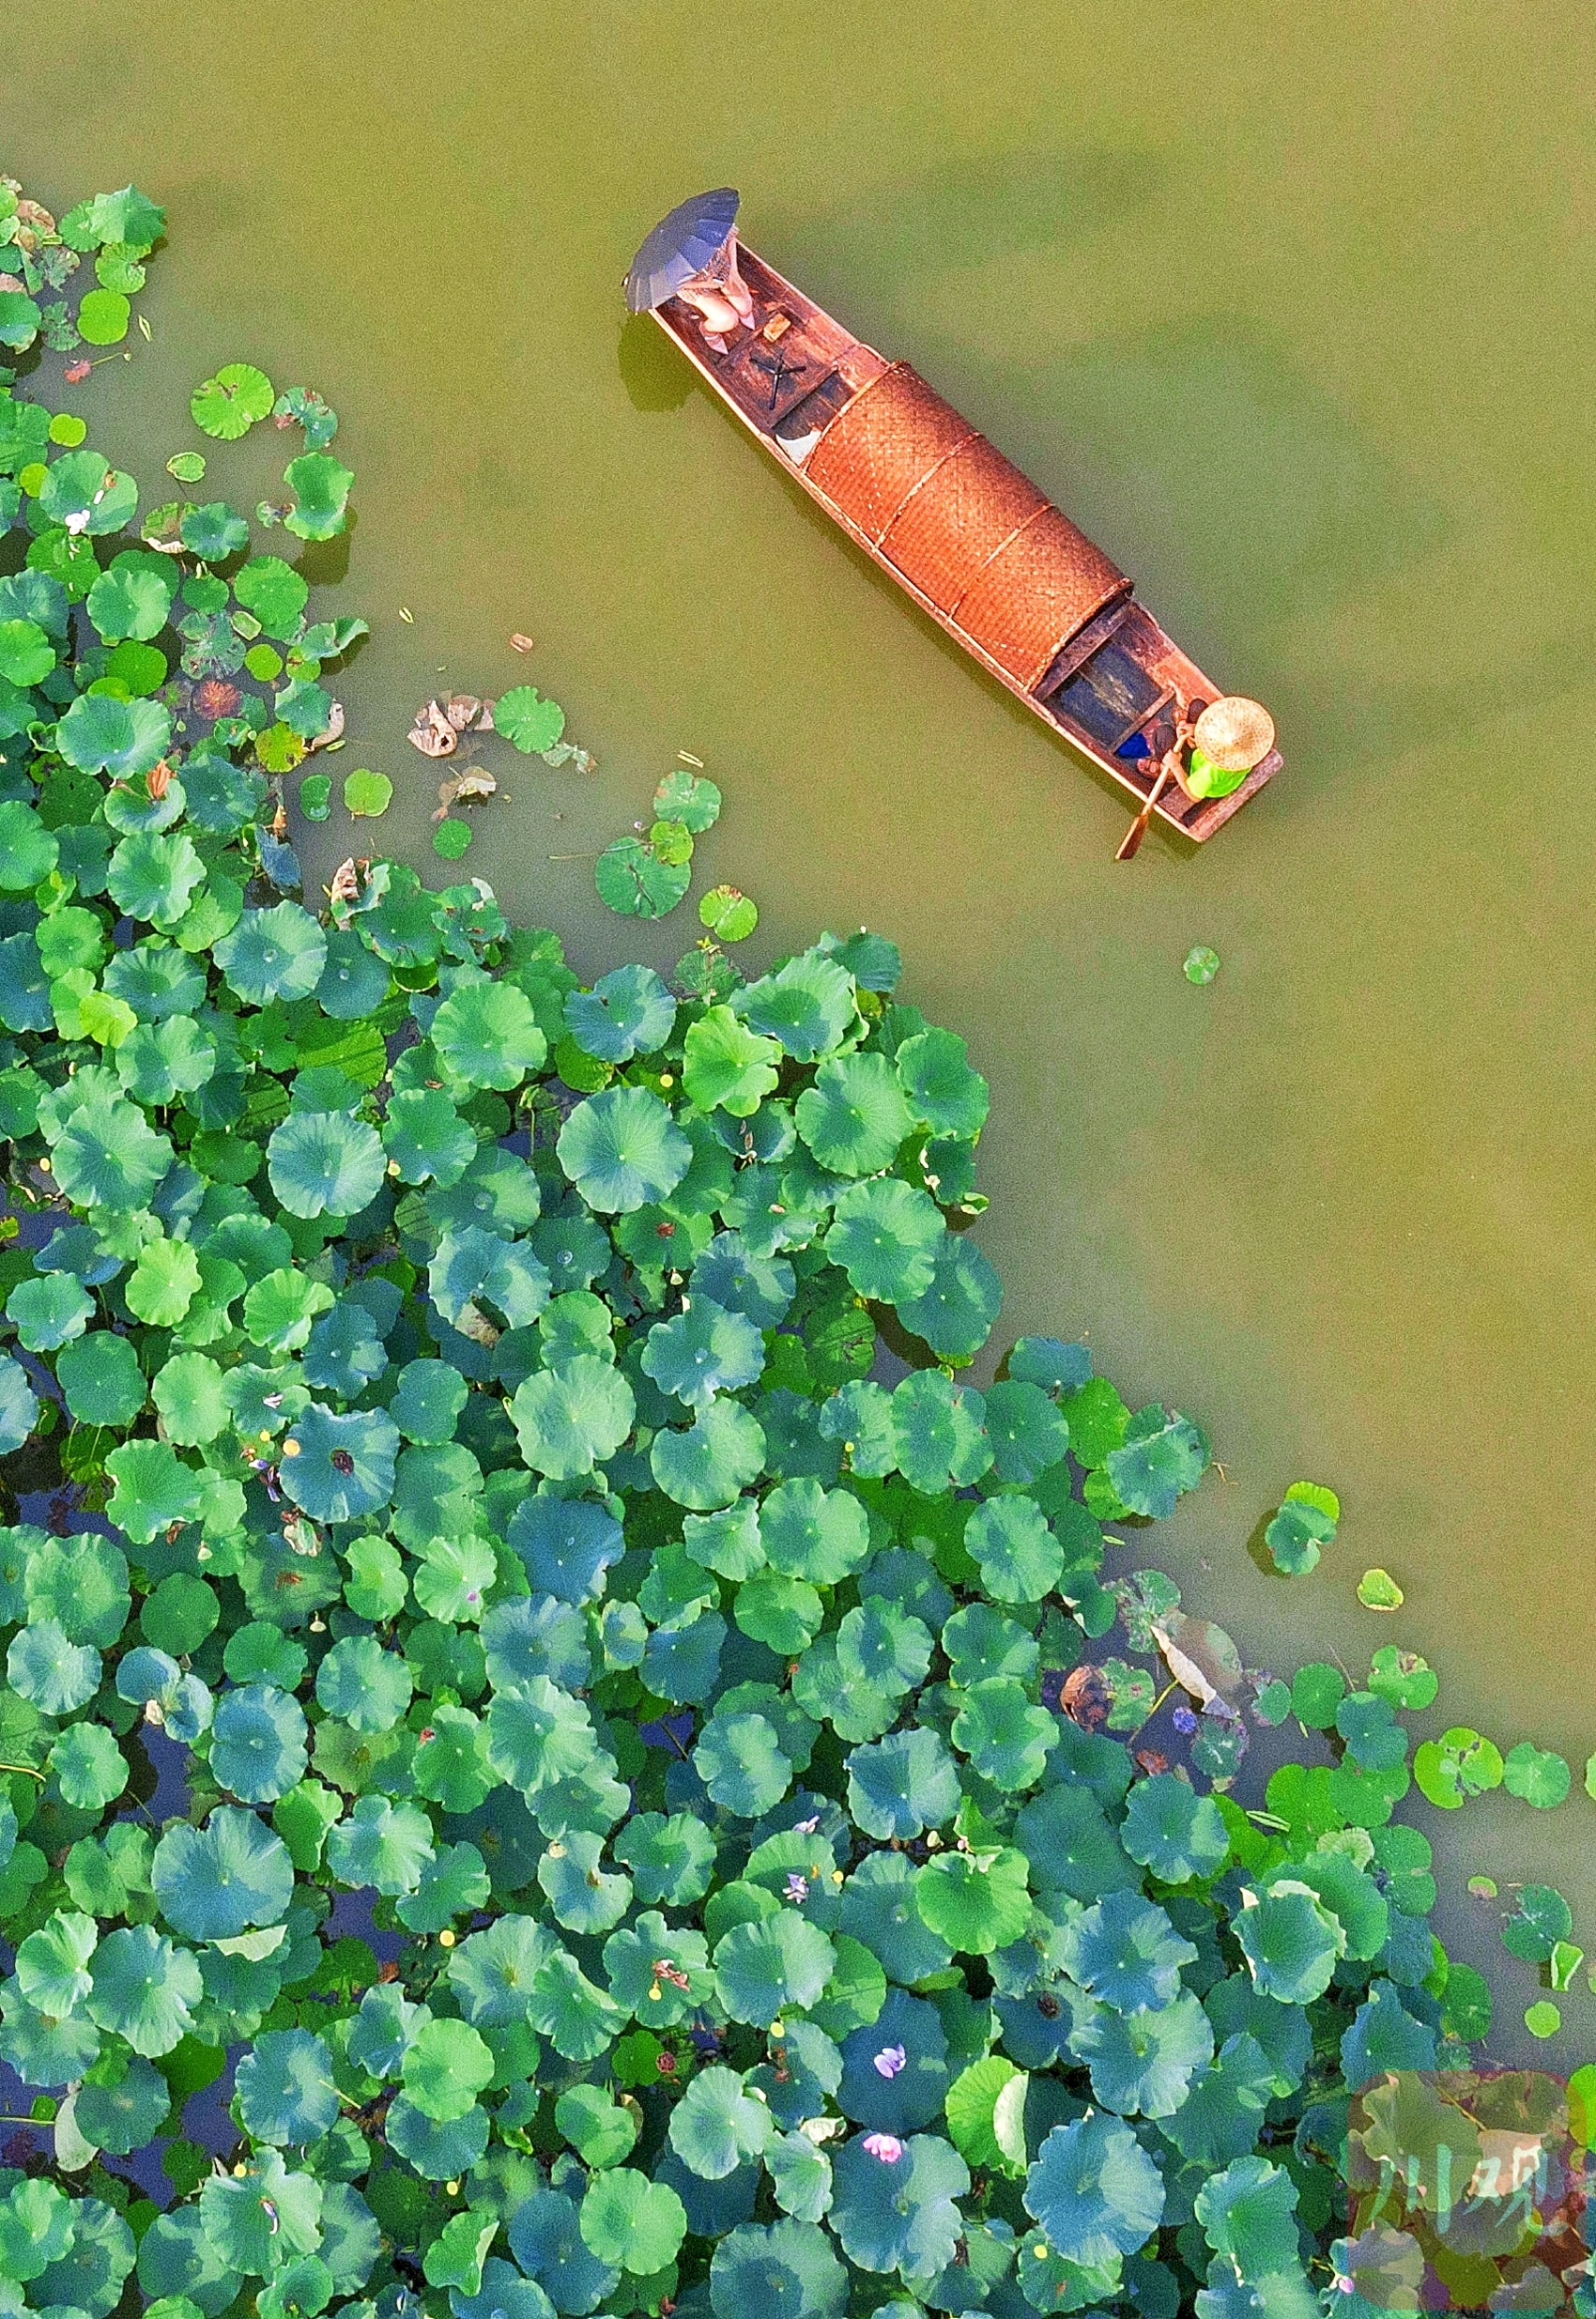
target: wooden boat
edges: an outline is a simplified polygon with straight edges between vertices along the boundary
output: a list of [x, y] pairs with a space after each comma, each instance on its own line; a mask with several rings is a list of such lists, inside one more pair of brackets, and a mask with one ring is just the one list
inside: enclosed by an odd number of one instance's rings
[[[676, 296], [652, 308], [655, 319], [750, 432], [867, 555], [898, 583], [956, 641], [1041, 719], [1143, 804], [1179, 708], [1205, 704], [1221, 693], [1133, 597], [1131, 580], [904, 361], [891, 361], [848, 330], [738, 238], [736, 261], [753, 301], [752, 322], [712, 347], [698, 312]], [[1197, 842], [1205, 841], [1282, 766], [1274, 749], [1226, 796], [1194, 800], [1171, 781], [1154, 809], [1162, 822]]]

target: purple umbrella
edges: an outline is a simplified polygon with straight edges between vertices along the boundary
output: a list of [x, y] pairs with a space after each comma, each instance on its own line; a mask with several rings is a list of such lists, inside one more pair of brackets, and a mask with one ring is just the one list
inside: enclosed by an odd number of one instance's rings
[[735, 189], [724, 188], [698, 194], [678, 206], [652, 230], [637, 253], [625, 283], [626, 305], [633, 314], [651, 311], [675, 294], [682, 284], [705, 267], [726, 241], [735, 223], [741, 197]]

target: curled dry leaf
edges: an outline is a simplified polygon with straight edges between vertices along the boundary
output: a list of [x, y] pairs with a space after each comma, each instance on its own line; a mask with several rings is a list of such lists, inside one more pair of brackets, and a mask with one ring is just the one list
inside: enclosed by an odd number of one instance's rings
[[513, 632], [508, 639], [512, 648], [519, 653], [525, 654], [535, 649], [535, 639], [520, 632]]
[[412, 745], [424, 755], [436, 759], [453, 754], [459, 744], [457, 732], [437, 702], [430, 699], [417, 712], [412, 728], [407, 737]]
[[1061, 1688], [1060, 1705], [1064, 1712], [1083, 1730], [1100, 1730], [1106, 1725], [1113, 1702], [1111, 1686], [1098, 1666], [1082, 1663], [1071, 1670]]
[[431, 818], [436, 822], [443, 822], [454, 803], [475, 803], [499, 793], [497, 779], [490, 772], [479, 767], [471, 767], [443, 780], [438, 786], [439, 806]]
[[8, 272], [0, 272], [0, 291], [21, 294], [24, 293], [24, 284], [22, 278]]
[[456, 693], [451, 695], [445, 706], [445, 714], [450, 725], [457, 731], [490, 731], [494, 729], [492, 702], [471, 694]]
[[146, 790], [151, 801], [158, 801], [165, 795], [173, 777], [173, 768], [163, 757], [146, 776]]
[[80, 358], [66, 366], [64, 376], [67, 383], [74, 385], [84, 382], [91, 374], [93, 365], [89, 359]]
[[341, 912], [345, 913], [359, 900], [362, 883], [362, 865], [354, 857], [348, 857], [335, 870], [331, 881], [326, 890], [332, 914], [337, 919]]
[[308, 743], [311, 754], [329, 746], [343, 736], [345, 724], [345, 714], [343, 704], [334, 699], [331, 702], [328, 724], [325, 729]]
[[1153, 1634], [1174, 1679], [1205, 1707], [1215, 1698], [1231, 1705], [1245, 1676], [1236, 1646], [1228, 1635], [1211, 1621], [1176, 1613], [1153, 1623]]

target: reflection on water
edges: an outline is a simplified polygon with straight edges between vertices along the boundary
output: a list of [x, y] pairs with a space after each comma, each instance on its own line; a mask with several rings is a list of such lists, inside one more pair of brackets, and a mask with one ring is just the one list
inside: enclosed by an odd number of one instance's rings
[[[1481, 1], [1338, 19], [1335, 41], [1290, 0], [1163, 1], [1074, 26], [1019, 0], [788, 6], [461, 0], [446, 22], [415, 0], [344, 14], [277, 0], [253, 24], [151, 0], [133, 48], [119, 10], [84, 0], [48, 88], [0, 90], [6, 163], [60, 199], [135, 176], [172, 208], [175, 247], [151, 271], [152, 347], [86, 389], [149, 468], [187, 441], [188, 388], [242, 355], [334, 402], [361, 512], [341, 604], [376, 626], [348, 680], [351, 751], [400, 787], [381, 836], [425, 863], [437, 775], [402, 739], [417, 702], [445, 686], [490, 694], [531, 676], [602, 760], [590, 781], [508, 756], [468, 860], [527, 921], [555, 921], [594, 972], [627, 946], [668, 965], [697, 928], [622, 929], [592, 898], [584, 860], [639, 814], [679, 746], [704, 758], [729, 797], [698, 863], [760, 899], [761, 962], [825, 926], [879, 925], [903, 941], [913, 999], [965, 1032], [995, 1088], [982, 1238], [1009, 1283], [1004, 1328], [1086, 1333], [1132, 1397], [1175, 1401], [1211, 1428], [1225, 1467], [1176, 1523], [1170, 1563], [1256, 1665], [1404, 1642], [1442, 1668], [1441, 1715], [1585, 1756], [1596, 1740], [1582, 1617], [1590, 1452], [1591, 785], [1579, 779], [1595, 605], [1587, 422], [1596, 328], [1584, 277], [1585, 125], [1548, 75], [1586, 31], [1570, 0], [1548, 0], [1533, 28]], [[869, 339], [910, 359], [1101, 540], [1198, 661], [1276, 711], [1288, 771], [1200, 856], [1155, 834], [1131, 869], [1113, 864], [1126, 808], [841, 541], [647, 330], [622, 320], [619, 280], [642, 231], [689, 189], [740, 182], [749, 239]], [[1556, 1878], [1596, 1932], [1596, 1808], [1575, 1796], [1550, 1820], [1500, 1797], [1440, 1827], [1453, 1891], [1469, 1869]], [[1245, 1542], [1294, 1477], [1333, 1482], [1346, 1510], [1340, 1539], [1311, 1580], [1265, 1579]], [[215, 459], [215, 485], [248, 505], [276, 487], [280, 437]], [[1360, 1612], [1352, 1589], [1378, 1562], [1407, 1590], [1399, 1619]], [[354, 835], [336, 814], [308, 849], [321, 877]], [[1199, 940], [1224, 960], [1206, 991], [1179, 973]], [[1471, 1955], [1502, 1962], [1484, 1921], [1459, 1935]]]

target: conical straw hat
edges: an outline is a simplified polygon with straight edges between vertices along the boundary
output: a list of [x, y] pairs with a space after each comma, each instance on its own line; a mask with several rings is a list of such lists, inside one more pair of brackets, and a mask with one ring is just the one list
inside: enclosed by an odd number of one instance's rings
[[1194, 729], [1194, 745], [1213, 765], [1225, 772], [1249, 772], [1257, 766], [1275, 745], [1275, 728], [1272, 718], [1259, 703], [1241, 696], [1226, 696], [1212, 702], [1201, 713]]

